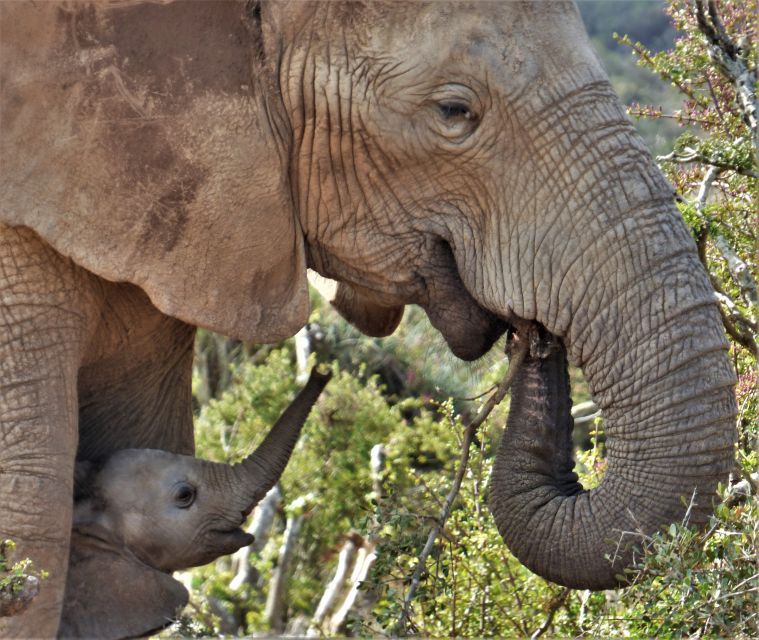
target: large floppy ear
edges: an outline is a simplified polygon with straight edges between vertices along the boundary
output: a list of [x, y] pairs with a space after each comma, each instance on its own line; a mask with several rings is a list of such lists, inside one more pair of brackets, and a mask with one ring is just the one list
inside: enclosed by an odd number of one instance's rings
[[157, 570], [141, 562], [127, 550], [101, 538], [74, 530], [72, 534], [69, 567], [59, 636], [65, 638], [130, 638], [151, 634], [171, 624], [179, 611], [188, 601], [188, 591], [168, 574]]
[[384, 337], [393, 333], [402, 319], [404, 311], [404, 306], [382, 306], [374, 302], [356, 288], [344, 283], [334, 281], [309, 270], [308, 279], [311, 284], [340, 314], [344, 318], [364, 334], [375, 337]]
[[0, 138], [0, 222], [31, 227], [60, 253], [105, 279], [131, 282], [143, 288], [157, 307], [166, 314], [246, 340], [269, 343], [292, 335], [307, 321], [308, 305], [304, 242], [294, 206], [289, 171], [292, 140], [289, 118], [279, 89], [278, 66], [267, 59], [266, 51], [277, 51], [277, 46], [265, 46], [261, 10], [254, 2], [111, 3], [0, 3], [0, 20], [6, 25], [0, 45], [3, 77], [24, 79], [7, 83], [0, 98], [4, 124]]

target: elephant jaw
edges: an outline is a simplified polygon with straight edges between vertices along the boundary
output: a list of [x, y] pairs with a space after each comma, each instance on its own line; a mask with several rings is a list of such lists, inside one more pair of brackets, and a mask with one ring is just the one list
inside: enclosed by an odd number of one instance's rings
[[410, 288], [384, 290], [381, 284], [373, 283], [371, 287], [343, 281], [337, 283], [315, 273], [310, 278], [317, 289], [345, 319], [364, 334], [379, 337], [391, 334], [402, 319], [404, 304], [416, 303], [425, 311], [431, 323], [441, 334], [454, 355], [465, 361], [475, 360], [486, 354], [509, 326], [509, 317], [494, 313], [477, 302], [463, 282], [450, 245], [440, 237], [433, 237], [424, 243], [423, 260], [416, 268], [415, 285]]
[[461, 291], [451, 295], [431, 295], [430, 303], [422, 305], [431, 323], [442, 335], [454, 355], [462, 360], [469, 361], [475, 360], [486, 354], [509, 326], [509, 322], [484, 309], [475, 302], [462, 286]]

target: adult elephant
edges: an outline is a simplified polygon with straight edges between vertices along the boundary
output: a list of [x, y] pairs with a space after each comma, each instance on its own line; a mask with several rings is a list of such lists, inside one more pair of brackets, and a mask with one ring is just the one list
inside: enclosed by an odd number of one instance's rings
[[[567, 459], [535, 437], [514, 438], [514, 454], [530, 480], [517, 492], [496, 482], [492, 489], [502, 531], [526, 542], [519, 554], [533, 569], [552, 580], [576, 587], [605, 588], [616, 584], [620, 565], [607, 561], [623, 531], [649, 531], [684, 514], [683, 500], [697, 492], [696, 521], [707, 513], [713, 488], [731, 467], [734, 426], [733, 374], [710, 285], [672, 200], [672, 193], [625, 116], [588, 41], [574, 4], [564, 2], [488, 3], [145, 2], [125, 0], [99, 3], [2, 3], [2, 140], [0, 277], [2, 281], [0, 384], [0, 536], [18, 539], [20, 552], [51, 572], [37, 603], [10, 631], [54, 635], [60, 610], [71, 516], [71, 488], [75, 453], [88, 458], [131, 446], [191, 452], [190, 375], [193, 330], [198, 325], [250, 341], [271, 342], [294, 334], [308, 318], [306, 267], [341, 282], [336, 302], [344, 314], [370, 335], [393, 331], [406, 304], [420, 304], [458, 357], [471, 360], [486, 352], [508, 324], [524, 319], [541, 323], [584, 373], [605, 416], [609, 465], [603, 484], [588, 493], [562, 481]], [[542, 384], [522, 384], [514, 401], [528, 407]], [[534, 366], [538, 381], [559, 375], [560, 368]], [[546, 454], [521, 456], [520, 448]], [[507, 450], [497, 464], [509, 465]]]

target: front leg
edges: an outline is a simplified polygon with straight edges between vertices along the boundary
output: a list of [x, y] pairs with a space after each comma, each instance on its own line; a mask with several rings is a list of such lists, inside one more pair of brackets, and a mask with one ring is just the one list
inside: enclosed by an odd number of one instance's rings
[[73, 471], [77, 442], [77, 372], [93, 319], [93, 305], [88, 295], [89, 275], [54, 251], [29, 230], [0, 225], [0, 539], [12, 538], [17, 544], [16, 558], [30, 558], [37, 569], [48, 572], [38, 595], [24, 614], [0, 620], [0, 637], [55, 637], [58, 628], [67, 570], [71, 524]]
[[129, 448], [152, 448], [190, 455], [194, 453], [192, 410], [192, 367], [195, 327], [161, 313], [142, 290], [132, 284], [107, 282], [98, 278], [98, 289], [103, 302], [103, 312], [85, 355], [78, 377], [79, 407], [79, 445], [77, 458], [81, 460], [95, 460], [107, 457], [119, 450]]

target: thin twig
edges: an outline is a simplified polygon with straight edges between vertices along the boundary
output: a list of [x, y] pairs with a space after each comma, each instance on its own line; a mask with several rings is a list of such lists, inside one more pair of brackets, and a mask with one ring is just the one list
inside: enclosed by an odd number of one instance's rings
[[433, 549], [435, 543], [449, 516], [454, 502], [459, 492], [468, 466], [470, 447], [477, 430], [487, 418], [497, 404], [501, 402], [512, 384], [518, 370], [529, 348], [529, 339], [519, 340], [512, 355], [508, 372], [493, 394], [486, 402], [475, 417], [466, 427], [460, 460], [454, 482], [444, 501], [443, 506], [435, 524], [431, 530], [422, 551], [419, 556], [409, 589], [404, 600], [403, 608], [392, 630], [392, 635], [397, 635], [407, 627], [410, 616], [411, 605], [421, 582], [426, 567], [426, 563]]
[[[709, 278], [716, 293], [729, 301], [729, 299], [717, 280], [709, 270], [706, 251], [706, 247], [710, 229], [711, 220], [703, 214], [712, 187], [715, 180], [723, 170], [714, 166], [710, 166], [700, 184], [694, 205], [697, 213], [703, 218], [701, 228], [696, 239], [698, 255], [702, 264], [709, 274]], [[715, 245], [720, 251], [728, 264], [730, 273], [733, 278], [740, 287], [742, 292], [749, 303], [750, 310], [757, 307], [757, 299], [756, 286], [747, 267], [730, 248], [726, 240], [721, 236], [717, 234], [713, 241]], [[719, 304], [719, 310], [725, 329], [732, 338], [755, 356], [759, 355], [759, 347], [751, 334], [740, 329], [723, 307]], [[744, 320], [748, 326], [753, 326], [753, 318]], [[743, 320], [739, 313], [739, 318]]]
[[452, 399], [460, 401], [474, 401], [479, 399], [490, 393], [496, 389], [498, 385], [493, 385], [481, 393], [477, 395], [469, 397], [462, 397], [452, 396]]
[[556, 612], [565, 602], [571, 591], [570, 587], [564, 587], [550, 603], [546, 618], [542, 625], [530, 636], [530, 640], [535, 640], [545, 633], [550, 627]]

